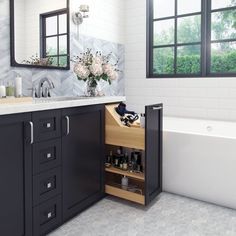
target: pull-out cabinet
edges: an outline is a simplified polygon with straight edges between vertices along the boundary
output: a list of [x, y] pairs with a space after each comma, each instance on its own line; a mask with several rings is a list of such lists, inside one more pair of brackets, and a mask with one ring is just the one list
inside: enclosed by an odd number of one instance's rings
[[[142, 204], [143, 205], [148, 205], [162, 190], [162, 115], [162, 104], [147, 106], [145, 108], [146, 121], [145, 128], [141, 128], [140, 125], [133, 125], [130, 127], [125, 126], [121, 123], [119, 115], [116, 113], [115, 108], [118, 104], [106, 105], [105, 143], [109, 145], [120, 147], [121, 146], [126, 148], [135, 149], [143, 152], [143, 173], [136, 173], [122, 170], [112, 167], [106, 168], [106, 184], [105, 189], [106, 193], [118, 197]], [[121, 181], [122, 176], [125, 176], [129, 178], [129, 182], [132, 186], [136, 186], [137, 191], [122, 188]]]

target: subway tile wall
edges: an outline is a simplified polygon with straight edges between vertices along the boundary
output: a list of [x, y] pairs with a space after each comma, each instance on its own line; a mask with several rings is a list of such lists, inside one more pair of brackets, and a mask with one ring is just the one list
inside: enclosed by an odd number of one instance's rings
[[139, 112], [144, 111], [144, 106], [147, 104], [157, 103], [161, 102], [164, 103], [164, 114], [167, 116], [172, 116], [221, 120], [225, 120], [236, 121], [236, 78], [199, 78], [157, 79], [146, 79], [146, 0], [128, 0], [125, 2], [126, 14], [126, 35], [125, 39], [126, 53], [126, 71], [126, 89], [127, 103], [130, 109], [133, 109]]

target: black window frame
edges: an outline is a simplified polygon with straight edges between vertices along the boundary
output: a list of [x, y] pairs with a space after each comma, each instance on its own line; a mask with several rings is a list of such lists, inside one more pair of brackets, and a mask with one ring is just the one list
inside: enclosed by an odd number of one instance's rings
[[[236, 10], [236, 6], [216, 9], [211, 10], [211, 4], [212, 0], [201, 0], [201, 12], [196, 12], [188, 14], [177, 15], [177, 8], [178, 0], [175, 0], [175, 15], [170, 17], [165, 17], [157, 19], [159, 20], [167, 19], [175, 19], [175, 35], [174, 44], [164, 45], [167, 46], [174, 46], [175, 53], [174, 54], [174, 66], [175, 74], [153, 74], [153, 54], [154, 48], [163, 48], [163, 46], [154, 46], [153, 39], [153, 22], [158, 20], [153, 17], [153, 0], [147, 0], [147, 11], [146, 13], [147, 17], [146, 48], [147, 52], [146, 61], [146, 75], [148, 79], [159, 78], [184, 78], [189, 77], [193, 78], [204, 77], [236, 77], [236, 72], [230, 73], [213, 73], [210, 71], [211, 67], [211, 43], [224, 42], [236, 42], [236, 38], [234, 39], [215, 40], [211, 40], [211, 16], [213, 12], [225, 11], [230, 10]], [[201, 49], [201, 61], [200, 59], [201, 66], [199, 74], [182, 74], [176, 73], [177, 59], [177, 55], [176, 51], [178, 46], [194, 45], [195, 44], [199, 45], [199, 43], [177, 43], [177, 19], [182, 17], [198, 15], [201, 14], [201, 43], [200, 41]]]
[[[62, 9], [54, 11], [41, 14], [40, 15], [40, 57], [43, 58], [57, 58], [57, 65], [53, 65], [60, 68], [67, 68], [70, 64], [70, 59], [69, 46], [70, 48], [69, 41], [69, 29], [68, 24], [69, 24], [68, 20], [69, 20], [67, 16], [66, 19], [67, 20], [66, 27], [66, 33], [59, 33], [59, 16], [62, 15], [66, 15], [66, 17], [68, 13], [68, 9], [64, 8], [66, 9]], [[57, 34], [47, 36], [46, 33], [46, 19], [55, 16], [57, 17]], [[57, 54], [53, 55], [47, 55], [46, 52], [47, 48], [46, 47], [46, 39], [49, 38], [57, 37]], [[60, 50], [59, 40], [60, 36], [66, 36], [67, 38], [67, 53], [65, 54], [60, 54], [59, 50]], [[61, 66], [59, 63], [59, 58], [62, 57], [67, 57], [67, 65], [65, 66]]]

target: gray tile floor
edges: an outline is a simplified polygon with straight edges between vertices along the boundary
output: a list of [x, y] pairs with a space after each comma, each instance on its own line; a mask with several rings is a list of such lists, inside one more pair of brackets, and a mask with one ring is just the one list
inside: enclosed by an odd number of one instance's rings
[[50, 234], [50, 236], [236, 236], [236, 211], [229, 209], [178, 196], [166, 193], [162, 193], [160, 197], [148, 208], [144, 208], [128, 202], [109, 197], [101, 201], [84, 212], [57, 230]]

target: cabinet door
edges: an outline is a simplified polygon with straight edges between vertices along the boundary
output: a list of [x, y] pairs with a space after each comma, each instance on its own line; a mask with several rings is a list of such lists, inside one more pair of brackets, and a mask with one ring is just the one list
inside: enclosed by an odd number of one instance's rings
[[146, 149], [145, 160], [145, 180], [146, 178], [145, 185], [145, 203], [146, 205], [152, 201], [157, 195], [161, 193], [162, 189], [162, 133], [163, 111], [163, 107], [161, 103], [156, 105], [146, 106], [145, 111], [146, 109], [146, 130], [145, 145]]
[[30, 133], [29, 123], [31, 118], [31, 114], [18, 115], [0, 116], [0, 186], [1, 190], [0, 199], [0, 235], [11, 236], [32, 236], [32, 195], [31, 182], [32, 176], [31, 167], [32, 169], [31, 156]]
[[103, 152], [104, 146], [104, 106], [99, 106], [94, 106], [63, 110], [62, 126], [63, 128], [62, 149], [63, 171], [63, 219], [66, 220], [72, 217], [103, 197], [104, 191], [104, 160], [103, 162], [104, 156]]

